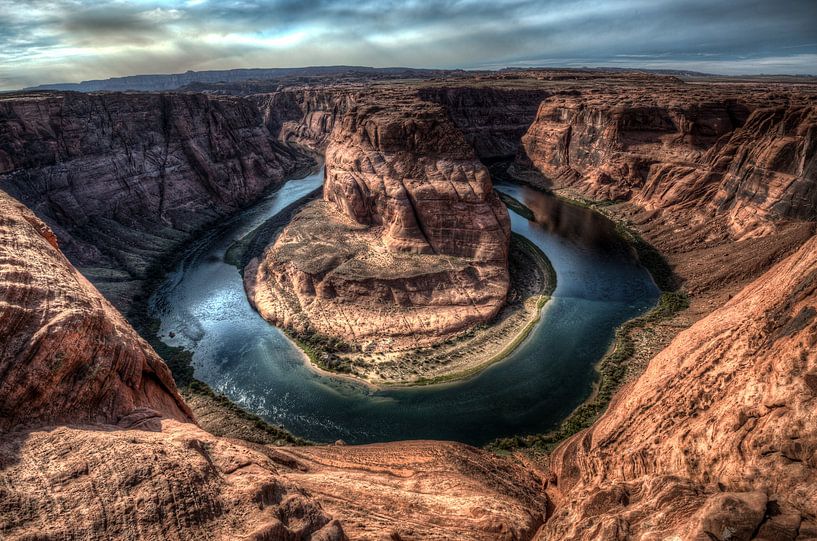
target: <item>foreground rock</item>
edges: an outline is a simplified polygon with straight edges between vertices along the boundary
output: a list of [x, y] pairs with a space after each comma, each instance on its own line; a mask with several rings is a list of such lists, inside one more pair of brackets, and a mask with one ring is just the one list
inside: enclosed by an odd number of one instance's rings
[[644, 375], [623, 392], [600, 421], [587, 431], [563, 443], [550, 460], [554, 475], [548, 489], [559, 508], [538, 539], [661, 539], [677, 535], [682, 539], [810, 539], [817, 536], [817, 413], [817, 356], [814, 349], [817, 327], [817, 239], [813, 239], [746, 288], [723, 307], [685, 331], [651, 361]]
[[468, 446], [433, 442], [354, 447], [282, 449], [214, 436], [195, 425], [164, 363], [60, 253], [53, 232], [24, 207], [0, 191], [0, 507], [0, 535], [4, 540], [57, 539], [216, 539], [345, 541], [345, 521], [354, 539], [383, 539], [398, 531], [402, 539], [525, 539], [541, 524], [546, 502], [540, 478], [509, 462]]
[[368, 350], [400, 350], [432, 344], [494, 317], [504, 304], [509, 282], [507, 266], [510, 226], [507, 210], [493, 191], [490, 177], [462, 136], [439, 107], [415, 100], [404, 103], [394, 96], [378, 96], [352, 109], [335, 129], [326, 154], [326, 177], [323, 202], [313, 203], [300, 213], [266, 252], [245, 269], [245, 284], [250, 298], [263, 317], [302, 335], [319, 334], [340, 339]]
[[126, 426], [142, 424], [160, 416], [190, 421], [190, 412], [177, 392], [172, 376], [166, 365], [83, 276], [73, 269], [59, 250], [54, 233], [30, 211], [0, 191], [0, 431], [22, 424], [41, 424], [45, 422], [101, 422]]
[[438, 442], [411, 441], [375, 445], [291, 448], [282, 451], [306, 466], [303, 470], [291, 470], [286, 477], [311, 492], [328, 512], [343, 517], [344, 528], [352, 539], [445, 540], [460, 539], [493, 541], [530, 539], [545, 519], [547, 507], [540, 476], [519, 464], [511, 465], [506, 460], [461, 444]]

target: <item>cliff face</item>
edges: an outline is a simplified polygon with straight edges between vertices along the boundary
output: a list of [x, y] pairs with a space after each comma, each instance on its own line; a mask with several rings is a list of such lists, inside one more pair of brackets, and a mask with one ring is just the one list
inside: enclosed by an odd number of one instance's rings
[[817, 108], [806, 99], [760, 92], [755, 96], [717, 99], [718, 92], [698, 90], [699, 96], [673, 85], [660, 92], [603, 93], [550, 97], [543, 102], [532, 125], [523, 138], [517, 166], [520, 170], [531, 166], [539, 175], [539, 182], [558, 188], [566, 187], [595, 199], [629, 200], [648, 210], [672, 208], [683, 211], [694, 207], [699, 213], [698, 222], [716, 215], [727, 216], [732, 233], [739, 236], [768, 221], [814, 220], [817, 197], [815, 182], [815, 134], [817, 130]]
[[399, 349], [425, 345], [492, 318], [503, 305], [508, 287], [507, 259], [510, 229], [507, 211], [493, 191], [490, 176], [463, 137], [439, 107], [418, 100], [401, 101], [397, 96], [380, 96], [352, 109], [336, 126], [327, 150], [324, 201], [310, 205], [296, 217], [259, 261], [252, 262], [245, 271], [245, 283], [251, 299], [263, 317], [301, 332], [315, 331], [375, 348]]
[[640, 379], [623, 391], [607, 413], [593, 427], [562, 444], [552, 457], [551, 466], [554, 475], [549, 490], [557, 501], [558, 511], [538, 538], [543, 539], [660, 539], [677, 535], [679, 539], [805, 539], [817, 536], [817, 408], [817, 358], [814, 347], [817, 337], [817, 239], [813, 238], [734, 297], [731, 301], [685, 331], [652, 361]]
[[328, 144], [329, 138], [337, 120], [353, 106], [360, 92], [352, 88], [340, 87], [316, 88], [289, 89], [267, 94], [261, 94], [253, 97], [263, 115], [264, 123], [268, 130], [282, 142], [294, 143], [317, 152], [323, 152]]
[[491, 160], [515, 157], [518, 151], [521, 139], [537, 115], [537, 111], [542, 100], [553, 94], [550, 90], [542, 88], [508, 88], [488, 86], [480, 87], [469, 86], [457, 87], [424, 87], [419, 89], [418, 94], [420, 98], [441, 105], [475, 151], [478, 157], [483, 160]]
[[177, 392], [172, 376], [165, 364], [85, 278], [70, 266], [58, 249], [56, 238], [49, 228], [22, 205], [0, 191], [0, 356], [0, 431], [22, 424], [41, 424], [45, 422], [99, 422], [128, 425], [145, 423], [159, 416], [190, 421], [191, 413]]
[[90, 277], [121, 308], [126, 308], [149, 267], [196, 229], [255, 200], [266, 189], [281, 181], [286, 174], [310, 161], [280, 143], [270, 134], [256, 105], [246, 99], [188, 94], [92, 94], [53, 94], [13, 95], [0, 100], [0, 185], [42, 217], [56, 233], [67, 256]]

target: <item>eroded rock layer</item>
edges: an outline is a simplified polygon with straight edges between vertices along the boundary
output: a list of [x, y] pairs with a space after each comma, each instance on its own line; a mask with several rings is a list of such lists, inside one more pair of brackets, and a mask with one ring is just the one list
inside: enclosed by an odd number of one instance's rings
[[13, 426], [49, 422], [101, 422], [124, 425], [141, 424], [161, 415], [181, 420], [190, 420], [190, 412], [177, 392], [170, 370], [148, 345], [82, 275], [70, 266], [58, 248], [56, 237], [49, 228], [30, 211], [4, 193], [0, 191], [0, 432]]
[[214, 97], [201, 94], [125, 94], [40, 93], [27, 95], [10, 95], [0, 100], [0, 186], [31, 208], [55, 231], [67, 256], [121, 308], [127, 308], [152, 266], [199, 227], [230, 214], [252, 201], [310, 159], [279, 143], [266, 127], [261, 112], [253, 101], [236, 97]]
[[633, 88], [600, 92], [579, 92], [571, 96], [553, 96], [543, 101], [532, 125], [524, 136], [518, 160], [522, 170], [529, 165], [541, 175], [539, 182], [554, 188], [568, 187], [595, 199], [629, 200], [648, 210], [672, 208], [682, 211], [693, 207], [699, 210], [698, 223], [717, 215], [726, 215], [733, 234], [739, 236], [773, 221], [792, 220], [815, 221], [817, 204], [817, 106], [812, 95], [773, 93], [763, 89], [742, 93], [728, 87], [691, 88], [669, 83], [661, 88]]
[[317, 332], [372, 349], [400, 349], [426, 345], [490, 319], [502, 308], [509, 285], [507, 266], [510, 226], [507, 210], [493, 191], [490, 175], [441, 108], [418, 100], [376, 95], [352, 108], [334, 129], [326, 153], [326, 175], [323, 202], [313, 203], [301, 212], [267, 251], [245, 269], [245, 285], [254, 305], [265, 318], [301, 333]]
[[813, 238], [723, 306], [685, 331], [651, 361], [644, 375], [625, 390], [595, 426], [562, 444], [550, 460], [554, 476], [548, 488], [559, 509], [538, 539], [668, 539], [810, 539], [817, 536], [817, 362], [817, 239]]

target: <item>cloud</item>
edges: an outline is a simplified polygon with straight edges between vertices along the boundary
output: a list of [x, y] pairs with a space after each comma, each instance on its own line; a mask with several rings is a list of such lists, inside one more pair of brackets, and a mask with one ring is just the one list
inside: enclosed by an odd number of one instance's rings
[[813, 21], [817, 19], [817, 4], [811, 0], [688, 0], [682, 3], [671, 0], [439, 0], [343, 0], [32, 0], [28, 2], [0, 1], [0, 88], [12, 88], [48, 82], [67, 81], [142, 73], [168, 73], [188, 70], [333, 64], [398, 65], [417, 67], [498, 67], [508, 65], [621, 65], [691, 69], [729, 73], [789, 72], [816, 73]]

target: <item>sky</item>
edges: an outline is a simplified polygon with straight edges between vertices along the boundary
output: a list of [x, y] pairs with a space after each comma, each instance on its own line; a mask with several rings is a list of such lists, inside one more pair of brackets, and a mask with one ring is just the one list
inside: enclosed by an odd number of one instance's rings
[[460, 0], [423, 1], [411, 0], [133, 0], [0, 0], [0, 89], [15, 89], [43, 83], [70, 82], [128, 75], [214, 69], [288, 67], [343, 64], [349, 65], [476, 69], [531, 66], [609, 66], [691, 70], [725, 74], [817, 74], [817, 0], [494, 0], [490, 1]]

